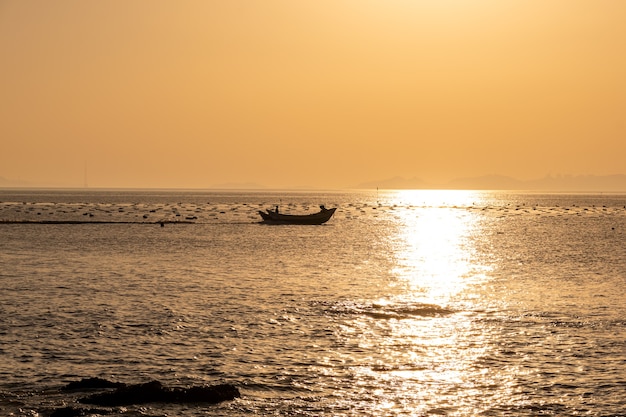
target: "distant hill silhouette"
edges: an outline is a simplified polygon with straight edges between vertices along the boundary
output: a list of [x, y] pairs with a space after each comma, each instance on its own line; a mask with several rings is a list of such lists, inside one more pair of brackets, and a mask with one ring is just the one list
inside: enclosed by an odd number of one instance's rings
[[574, 176], [570, 175], [558, 176], [547, 176], [541, 179], [529, 180], [520, 180], [506, 176], [494, 175], [455, 179], [445, 183], [429, 183], [418, 178], [406, 179], [398, 177], [380, 181], [376, 181], [359, 184], [356, 188], [361, 189], [372, 189], [376, 188], [387, 189], [457, 189], [480, 190], [522, 190], [545, 191], [570, 191], [574, 192], [595, 191], [626, 191], [626, 175], [620, 174], [604, 176], [586, 175]]
[[251, 182], [245, 183], [236, 183], [227, 183], [215, 184], [209, 187], [213, 189], [236, 190], [247, 190], [263, 189], [268, 188], [260, 184]]
[[406, 179], [401, 177], [394, 177], [386, 180], [369, 182], [360, 184], [354, 188], [361, 189], [373, 189], [377, 188], [386, 189], [426, 189], [437, 188], [421, 179], [415, 178], [410, 179]]
[[0, 187], [27, 187], [31, 185], [29, 182], [20, 180], [9, 179], [0, 176]]
[[[529, 180], [519, 180], [511, 177], [498, 175], [488, 175], [476, 177], [460, 178], [443, 183], [432, 183], [416, 177], [408, 179], [401, 177], [395, 177], [383, 180], [362, 183], [350, 188], [361, 189], [456, 189], [477, 190], [513, 190], [591, 192], [626, 192], [626, 175], [618, 174], [605, 176], [587, 175], [563, 175], [553, 176], [549, 175], [539, 179]], [[214, 184], [209, 188], [228, 190], [265, 190], [269, 188], [261, 184], [249, 182], [250, 183], [230, 183]], [[0, 176], [0, 188], [37, 187], [55, 187], [54, 184], [42, 184], [19, 180], [9, 179]], [[315, 189], [315, 187], [296, 187], [293, 189]]]
[[620, 175], [598, 176], [593, 175], [575, 176], [566, 175], [553, 177], [549, 176], [539, 180], [529, 181], [525, 182], [530, 186], [530, 189], [576, 191], [626, 191], [626, 175]]
[[524, 182], [510, 177], [495, 175], [488, 175], [479, 177], [455, 179], [446, 184], [444, 188], [455, 189], [475, 189], [498, 190], [516, 190], [527, 189], [528, 185], [524, 185]]

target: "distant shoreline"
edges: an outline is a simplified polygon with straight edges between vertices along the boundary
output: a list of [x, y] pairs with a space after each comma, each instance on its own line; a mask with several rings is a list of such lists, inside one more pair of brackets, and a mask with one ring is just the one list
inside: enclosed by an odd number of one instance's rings
[[265, 193], [273, 194], [280, 193], [290, 194], [295, 193], [337, 193], [355, 191], [450, 191], [502, 192], [519, 193], [574, 194], [626, 194], [626, 189], [552, 189], [548, 188], [544, 189], [488, 188], [463, 188], [425, 187], [419, 188], [381, 187], [361, 187], [328, 189], [322, 188], [318, 189], [314, 188], [304, 189], [282, 188], [252, 189], [230, 189], [208, 188], [120, 188], [96, 187], [87, 188], [77, 187], [6, 187], [0, 186], [0, 192], [68, 192], [77, 193], [82, 192], [105, 193], [148, 193], [152, 192], [175, 193], [252, 193], [256, 194]]
[[253, 183], [235, 183], [211, 185], [204, 187], [120, 187], [105, 186], [99, 187], [40, 185], [27, 183], [23, 181], [16, 182], [0, 177], [0, 190], [41, 190], [94, 191], [107, 191], [111, 192], [128, 191], [151, 191], [230, 192], [295, 192], [318, 191], [333, 192], [351, 190], [462, 190], [483, 191], [547, 192], [626, 192], [626, 175], [622, 174], [600, 176], [594, 175], [578, 175], [546, 176], [542, 178], [529, 180], [520, 180], [510, 177], [498, 175], [489, 175], [467, 178], [459, 178], [444, 182], [435, 183], [416, 177], [412, 178], [396, 177], [386, 179], [370, 181], [354, 185], [342, 187], [320, 187], [308, 186], [274, 187]]

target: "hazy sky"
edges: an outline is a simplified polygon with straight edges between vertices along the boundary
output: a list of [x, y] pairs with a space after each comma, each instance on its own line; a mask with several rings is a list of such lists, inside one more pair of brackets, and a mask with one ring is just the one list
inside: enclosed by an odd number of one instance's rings
[[205, 187], [228, 182], [254, 182], [274, 187], [309, 186], [336, 188], [397, 176], [435, 181], [497, 173], [527, 180], [551, 174], [626, 174], [626, 0], [440, 0], [216, 1], [106, 0], [0, 0], [0, 177], [58, 185], [82, 186], [86, 170], [89, 187]]

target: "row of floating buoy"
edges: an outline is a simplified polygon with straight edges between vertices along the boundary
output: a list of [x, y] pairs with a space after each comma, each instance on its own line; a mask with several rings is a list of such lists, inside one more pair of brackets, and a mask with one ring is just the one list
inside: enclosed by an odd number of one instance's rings
[[[31, 203], [27, 202], [11, 203], [0, 203], [0, 219], [34, 220], [32, 216], [57, 216], [62, 220], [72, 220], [73, 216], [98, 217], [99, 222], [104, 214], [106, 220], [122, 219], [135, 218], [139, 221], [150, 221], [150, 219], [182, 219], [188, 221], [211, 221], [232, 219], [236, 216], [247, 216], [251, 219], [257, 219], [256, 208], [263, 209], [274, 204], [260, 203], [249, 204], [245, 203], [186, 204], [180, 203], [154, 204], [118, 204], [98, 203], [90, 204], [58, 203]], [[577, 204], [563, 206], [559, 205], [543, 206], [536, 204], [512, 204], [485, 206], [475, 204], [464, 206], [453, 205], [449, 206], [429, 206], [392, 204], [388, 205], [365, 203], [350, 203], [343, 205], [331, 204], [339, 207], [337, 214], [346, 218], [357, 218], [363, 216], [383, 216], [386, 212], [397, 216], [407, 211], [413, 211], [419, 216], [421, 211], [441, 208], [446, 209], [478, 211], [508, 216], [529, 213], [540, 215], [582, 215], [586, 213], [614, 215], [626, 211], [626, 205], [621, 207], [612, 205], [591, 205], [581, 206]], [[283, 205], [290, 211], [306, 211], [313, 206], [309, 203], [291, 203]]]

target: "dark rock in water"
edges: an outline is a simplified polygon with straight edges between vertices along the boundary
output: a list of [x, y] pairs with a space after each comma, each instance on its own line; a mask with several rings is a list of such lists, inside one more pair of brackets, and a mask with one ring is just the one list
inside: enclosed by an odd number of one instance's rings
[[240, 397], [240, 393], [236, 387], [230, 384], [226, 384], [211, 386], [200, 386], [188, 388], [169, 388], [165, 387], [158, 381], [153, 381], [141, 384], [127, 385], [116, 389], [115, 391], [95, 394], [77, 399], [79, 403], [113, 407], [136, 404], [155, 403], [217, 403]]
[[127, 385], [123, 383], [112, 382], [101, 378], [94, 377], [92, 378], [84, 378], [79, 381], [74, 381], [67, 384], [62, 390], [67, 391], [76, 390], [74, 391], [83, 390], [99, 389], [108, 388], [119, 388]]
[[79, 417], [91, 415], [104, 415], [111, 414], [107, 410], [91, 409], [86, 409], [70, 407], [64, 407], [55, 410], [51, 413], [49, 417]]
[[196, 386], [188, 388], [175, 388], [170, 390], [172, 398], [171, 402], [182, 403], [217, 403], [234, 399], [240, 397], [240, 392], [234, 385], [228, 384], [219, 384], [221, 385], [207, 386]]
[[71, 407], [63, 407], [65, 408], [60, 408], [53, 411], [50, 415], [50, 417], [76, 417], [85, 416], [85, 410]]
[[162, 385], [159, 381], [152, 381], [147, 383], [123, 386], [111, 392], [100, 393], [77, 399], [79, 403], [100, 405], [105, 406], [118, 406], [136, 404], [140, 404], [152, 402], [158, 402], [164, 389]]

